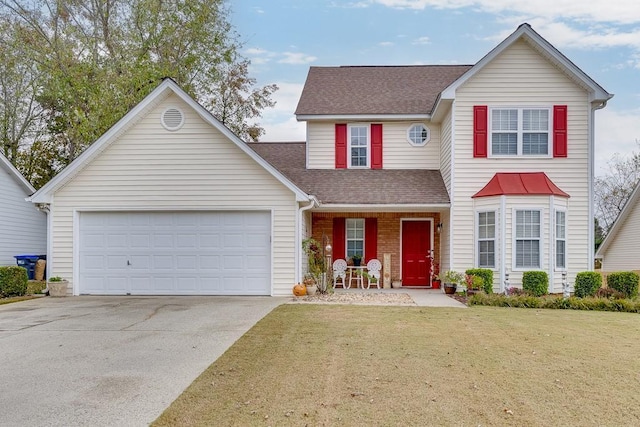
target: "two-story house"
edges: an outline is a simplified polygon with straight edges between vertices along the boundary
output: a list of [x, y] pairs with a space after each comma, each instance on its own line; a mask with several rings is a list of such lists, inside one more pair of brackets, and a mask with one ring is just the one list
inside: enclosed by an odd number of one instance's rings
[[432, 286], [433, 269], [462, 271], [474, 267], [494, 269], [494, 290], [504, 290], [505, 283], [520, 284], [524, 270], [543, 270], [549, 273], [551, 292], [562, 292], [562, 272], [571, 284], [577, 272], [593, 269], [593, 223], [592, 190], [594, 139], [594, 111], [605, 106], [610, 95], [525, 23], [475, 65], [311, 67], [296, 112], [297, 119], [306, 122], [307, 142], [297, 147], [278, 148], [276, 157], [269, 146], [254, 147], [305, 191], [316, 196], [318, 204], [306, 212], [306, 231], [320, 241], [328, 237], [333, 242], [334, 258], [348, 258], [359, 252], [366, 260], [391, 254], [390, 275], [402, 280], [403, 286]]
[[312, 67], [295, 114], [298, 120], [306, 122], [307, 140], [301, 143], [244, 143], [168, 78], [64, 170], [30, 198], [49, 213], [48, 251], [49, 273], [69, 279], [69, 294], [153, 294], [286, 295], [305, 272], [302, 239], [311, 236], [333, 247], [333, 260], [360, 254], [366, 259], [388, 259], [385, 274], [403, 281], [403, 286], [430, 287], [434, 263], [442, 270], [478, 267], [494, 269], [494, 290], [502, 290], [508, 274], [511, 284], [519, 284], [523, 270], [545, 270], [551, 278], [550, 291], [559, 292], [564, 271], [571, 284], [577, 272], [593, 268], [593, 226], [592, 189], [595, 110], [604, 107], [610, 95], [525, 23], [473, 66]]

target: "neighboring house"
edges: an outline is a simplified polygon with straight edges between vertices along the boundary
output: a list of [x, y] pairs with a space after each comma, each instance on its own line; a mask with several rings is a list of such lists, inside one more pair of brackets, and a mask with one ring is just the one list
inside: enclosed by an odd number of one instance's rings
[[634, 190], [614, 224], [598, 249], [596, 257], [602, 259], [602, 271], [607, 272], [640, 270], [640, 182]]
[[365, 261], [390, 255], [390, 276], [402, 279], [404, 286], [431, 287], [433, 263], [442, 269], [493, 268], [496, 290], [502, 290], [508, 273], [511, 284], [520, 284], [523, 270], [545, 270], [551, 275], [550, 291], [561, 292], [561, 273], [566, 271], [571, 283], [577, 272], [593, 269], [593, 230], [591, 188], [593, 168], [593, 126], [595, 109], [602, 108], [611, 96], [525, 23], [474, 66], [311, 67], [296, 113], [297, 119], [307, 123], [307, 143], [243, 143], [169, 79], [164, 82], [30, 200], [50, 209], [49, 254], [51, 273], [70, 279], [72, 294], [213, 294], [288, 295], [306, 268], [300, 242], [310, 235], [333, 246], [333, 260], [363, 253]]
[[11, 265], [16, 265], [15, 255], [46, 255], [47, 218], [44, 212], [39, 211], [37, 207], [25, 199], [36, 191], [32, 186], [11, 163], [4, 155], [0, 154], [0, 214], [0, 265], [4, 266]]

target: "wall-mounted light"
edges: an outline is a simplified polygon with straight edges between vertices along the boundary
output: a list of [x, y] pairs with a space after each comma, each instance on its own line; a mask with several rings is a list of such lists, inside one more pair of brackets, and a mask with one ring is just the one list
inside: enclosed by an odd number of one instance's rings
[[436, 227], [437, 227], [437, 232], [438, 234], [441, 233], [443, 225], [442, 222], [439, 222]]

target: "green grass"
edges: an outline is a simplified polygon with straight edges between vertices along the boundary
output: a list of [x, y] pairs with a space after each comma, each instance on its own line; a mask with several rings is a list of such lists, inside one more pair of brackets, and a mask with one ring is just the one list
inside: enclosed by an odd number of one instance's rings
[[624, 313], [475, 307], [466, 310], [433, 308], [323, 305], [283, 305], [264, 318], [203, 373], [155, 422], [154, 426], [175, 425], [259, 426], [278, 425], [452, 425], [459, 426], [640, 425], [640, 315]]

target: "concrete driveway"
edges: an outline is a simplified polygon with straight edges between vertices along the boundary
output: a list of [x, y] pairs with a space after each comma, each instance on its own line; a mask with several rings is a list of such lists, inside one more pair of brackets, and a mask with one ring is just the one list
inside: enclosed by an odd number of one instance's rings
[[84, 296], [54, 299], [50, 297], [0, 306], [0, 425], [5, 426], [142, 426], [150, 423], [206, 368], [260, 319], [288, 299], [267, 297], [95, 297]]

